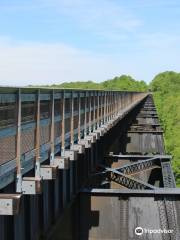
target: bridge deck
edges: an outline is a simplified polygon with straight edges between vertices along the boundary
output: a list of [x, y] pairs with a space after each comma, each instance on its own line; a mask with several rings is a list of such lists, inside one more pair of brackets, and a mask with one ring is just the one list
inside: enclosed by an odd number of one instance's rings
[[[106, 156], [104, 166], [97, 172], [92, 174], [92, 178], [87, 188], [82, 189], [81, 193], [80, 208], [80, 223], [82, 226], [80, 229], [80, 239], [121, 239], [125, 240], [134, 239], [167, 239], [171, 239], [175, 240], [180, 239], [180, 193], [179, 189], [175, 189], [175, 182], [171, 166], [171, 156], [165, 156], [165, 152], [163, 142], [163, 133], [160, 126], [158, 118], [150, 117], [147, 106], [151, 106], [150, 111], [153, 107], [153, 113], [157, 114], [155, 108], [152, 97], [148, 97], [133, 117], [128, 125], [124, 130], [124, 133], [120, 135], [118, 140], [113, 141], [115, 147], [110, 149], [110, 154]], [[129, 174], [135, 179], [143, 181], [145, 184], [149, 183], [157, 187], [155, 190], [136, 190], [137, 184], [127, 184]], [[148, 229], [170, 229], [170, 233], [165, 233], [153, 234], [148, 232], [144, 232]], [[119, 175], [117, 171], [121, 173], [127, 174], [127, 179], [126, 183], [122, 178], [118, 178], [111, 177], [111, 173]], [[137, 226], [143, 228], [144, 233], [140, 236], [134, 233]], [[145, 107], [147, 111], [144, 113]], [[143, 112], [143, 117], [141, 114]]]
[[170, 161], [172, 157], [165, 155], [163, 140], [163, 134], [151, 95], [148, 98], [146, 93], [102, 91], [31, 89], [17, 89], [1, 88], [0, 93], [0, 200], [0, 239], [5, 240], [71, 239], [80, 239], [84, 240], [93, 239], [121, 239], [125, 240], [138, 239], [134, 232], [135, 227], [169, 229], [173, 230], [173, 234], [145, 234], [142, 239], [180, 239], [179, 231], [180, 221], [180, 190], [175, 188], [175, 183]]

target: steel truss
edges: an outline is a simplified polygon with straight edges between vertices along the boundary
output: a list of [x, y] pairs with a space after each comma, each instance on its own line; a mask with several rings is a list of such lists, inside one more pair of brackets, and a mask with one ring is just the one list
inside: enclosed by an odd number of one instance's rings
[[128, 159], [132, 159], [137, 161], [133, 163], [129, 163], [121, 167], [115, 168], [110, 168], [103, 165], [98, 165], [101, 167], [102, 171], [94, 174], [95, 175], [107, 174], [107, 179], [108, 177], [110, 181], [113, 181], [121, 185], [131, 189], [155, 189], [156, 187], [138, 179], [133, 178], [129, 176], [149, 169], [156, 168], [162, 168], [162, 165], [168, 162], [170, 165], [170, 162], [171, 156], [165, 155], [157, 155], [153, 156], [149, 155], [145, 156], [129, 155], [115, 155], [111, 154], [113, 155], [109, 155], [109, 157], [114, 158]]
[[103, 168], [108, 172], [110, 172], [110, 174], [107, 174], [108, 179], [115, 182], [121, 185], [131, 189], [155, 189], [156, 187], [147, 183], [144, 182], [138, 179], [132, 178], [134, 177], [129, 177], [129, 176], [115, 169], [109, 168], [105, 167], [107, 166], [99, 165]]
[[156, 167], [156, 168], [160, 168], [160, 160], [156, 157], [155, 157], [148, 159], [139, 161], [134, 163], [127, 164], [119, 168], [116, 168], [116, 170], [128, 175], [143, 171], [148, 169]]

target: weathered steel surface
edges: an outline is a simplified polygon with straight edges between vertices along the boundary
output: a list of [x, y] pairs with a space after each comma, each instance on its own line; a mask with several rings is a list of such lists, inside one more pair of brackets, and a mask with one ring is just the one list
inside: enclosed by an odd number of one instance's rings
[[[11, 217], [0, 216], [0, 239], [5, 240], [25, 239], [30, 240], [46, 239], [71, 240], [80, 239], [84, 240], [93, 239], [123, 240], [140, 239], [134, 232], [137, 226], [145, 228], [166, 228], [175, 230], [173, 234], [142, 234], [141, 239], [168, 239], [179, 240], [180, 212], [180, 191], [176, 188], [170, 162], [170, 157], [165, 155], [162, 133], [151, 96], [145, 99], [146, 94], [123, 92], [73, 90], [27, 89], [21, 89], [22, 119], [20, 128], [21, 142], [20, 154], [22, 174], [29, 177], [34, 176], [35, 161], [49, 165], [54, 154], [63, 155], [72, 146], [83, 139], [99, 127], [103, 133], [100, 139], [96, 138], [92, 141], [90, 136], [90, 147], [85, 149], [85, 154], [78, 154], [78, 158], [73, 160], [69, 169], [59, 169], [56, 178], [42, 183], [43, 189], [42, 195], [36, 196], [22, 196], [19, 215]], [[15, 141], [17, 122], [13, 120], [18, 116], [12, 112], [17, 104], [17, 89], [2, 88], [0, 92], [1, 117], [0, 124], [0, 137], [2, 154], [0, 156], [0, 189], [5, 194], [15, 192], [15, 184], [5, 186], [14, 181], [16, 174], [16, 146]], [[123, 171], [111, 170], [118, 184], [114, 185], [104, 176], [111, 168], [117, 168]], [[123, 189], [119, 183], [123, 183], [127, 187], [135, 184], [154, 189]], [[77, 194], [82, 186], [87, 186], [91, 176], [94, 180], [90, 182], [92, 189], [83, 188], [78, 199]], [[105, 165], [107, 170], [100, 174], [96, 168], [100, 164]], [[150, 160], [148, 164], [147, 158], [158, 158], [158, 161]], [[38, 116], [37, 99], [39, 99], [40, 109]], [[8, 113], [9, 119], [4, 119], [5, 113]], [[128, 130], [139, 131], [135, 133], [128, 133]], [[105, 158], [113, 150], [114, 154]], [[99, 188], [94, 189], [97, 183]], [[60, 224], [54, 227], [55, 222]], [[40, 131], [39, 140], [37, 135]], [[8, 148], [9, 144], [13, 148]]]
[[[108, 196], [105, 192], [98, 196], [96, 194], [92, 196], [84, 193], [81, 194], [80, 203], [80, 229], [79, 227], [80, 235], [80, 239], [111, 239], [115, 240], [119, 239], [128, 240], [136, 240], [141, 239], [145, 240], [174, 239], [178, 240], [180, 236], [180, 226], [178, 226], [179, 220], [176, 214], [176, 205], [180, 206], [180, 194], [170, 200], [171, 208], [172, 212], [168, 212], [167, 205], [167, 201], [164, 201], [162, 196], [157, 195], [157, 197], [145, 195], [145, 196], [120, 195]], [[152, 230], [157, 230], [161, 229], [172, 230], [172, 233], [156, 233], [145, 232], [147, 229]], [[140, 237], [135, 234], [135, 229], [138, 227], [143, 228], [144, 232]], [[174, 220], [170, 222], [170, 218], [175, 212]]]
[[[150, 183], [154, 185], [158, 184], [161, 188], [145, 190], [139, 189], [118, 189], [111, 184], [106, 184], [107, 188], [82, 188], [80, 198], [80, 217], [81, 221], [85, 221], [85, 217], [91, 215], [92, 209], [97, 211], [99, 221], [95, 227], [93, 223], [88, 217], [88, 226], [85, 226], [87, 239], [124, 239], [132, 240], [136, 239], [167, 240], [176, 240], [180, 239], [180, 190], [175, 187], [175, 183], [170, 161], [171, 157], [166, 155], [164, 150], [162, 133], [151, 97], [148, 97], [143, 107], [128, 126], [130, 130], [124, 128], [124, 134], [119, 136], [120, 142], [126, 146], [117, 148], [118, 142], [116, 139], [116, 144], [115, 153], [111, 153], [105, 157], [105, 166], [101, 164], [103, 172], [97, 172], [91, 176], [96, 178], [96, 176], [104, 181], [104, 176], [107, 180], [110, 176], [110, 181], [115, 181], [127, 187], [131, 188], [131, 184], [126, 184], [122, 177], [128, 182], [129, 175], [133, 175], [133, 180]], [[141, 227], [143, 232], [139, 237], [135, 232], [136, 227]], [[159, 231], [159, 233], [152, 233], [151, 230]], [[110, 225], [109, 232], [107, 230], [107, 224]], [[85, 235], [84, 231], [81, 240]], [[119, 229], [115, 228], [119, 224]], [[119, 151], [122, 149], [123, 154]], [[166, 232], [162, 232], [165, 228]]]
[[[26, 88], [22, 89], [14, 88], [0, 88], [0, 145], [0, 173], [3, 165], [11, 161], [11, 169], [6, 173], [6, 177], [0, 175], [0, 179], [2, 179], [0, 189], [14, 180], [14, 166], [13, 161], [16, 157], [16, 147], [20, 148], [16, 143], [15, 137], [17, 136], [17, 117], [18, 107], [21, 106], [21, 114], [22, 119], [19, 118], [19, 124], [21, 128], [21, 132], [18, 136], [21, 142], [21, 156], [22, 160], [23, 174], [33, 168], [33, 158], [36, 157], [36, 162], [38, 162], [39, 157], [41, 157], [40, 162], [46, 161], [49, 157], [48, 151], [51, 150], [51, 157], [59, 151], [59, 142], [61, 145], [61, 149], [67, 148], [71, 142], [72, 145], [79, 137], [79, 141], [86, 134], [87, 128], [90, 130], [95, 129], [106, 121], [110, 119], [121, 110], [128, 111], [128, 108], [132, 108], [137, 102], [143, 98], [147, 94], [134, 92], [117, 92], [94, 91], [78, 90], [46, 89]], [[31, 156], [31, 163], [27, 166], [24, 164], [29, 160], [27, 156]], [[18, 91], [21, 98], [18, 106]], [[121, 101], [127, 102], [122, 108]], [[113, 107], [116, 105], [117, 109]]]
[[[39, 166], [43, 163], [48, 166], [54, 164], [54, 153], [63, 156], [63, 153], [75, 144], [85, 136], [94, 131], [99, 127], [103, 133], [100, 139], [96, 139], [95, 143], [91, 143], [90, 149], [86, 149], [84, 154], [78, 155], [77, 161], [72, 161], [70, 169], [60, 169], [57, 173], [56, 178], [49, 181], [42, 180], [42, 194], [39, 196], [22, 196], [19, 215], [15, 216], [10, 219], [5, 216], [0, 216], [0, 221], [2, 224], [0, 228], [0, 239], [4, 240], [27, 239], [33, 240], [47, 238], [49, 231], [58, 218], [63, 215], [64, 211], [73, 200], [79, 189], [86, 181], [91, 171], [96, 167], [97, 163], [102, 157], [101, 147], [107, 143], [110, 130], [129, 114], [133, 109], [139, 106], [147, 94], [131, 92], [90, 91], [82, 90], [36, 89], [0, 88], [0, 140], [1, 144], [0, 151], [0, 188], [2, 193], [7, 194], [15, 192], [15, 183], [17, 162], [19, 171], [24, 177], [32, 178], [41, 174]], [[17, 112], [21, 113], [17, 119]], [[13, 187], [8, 187], [11, 182]], [[19, 141], [16, 145], [16, 137]], [[72, 228], [76, 225], [74, 221]], [[63, 233], [60, 234], [63, 240]]]

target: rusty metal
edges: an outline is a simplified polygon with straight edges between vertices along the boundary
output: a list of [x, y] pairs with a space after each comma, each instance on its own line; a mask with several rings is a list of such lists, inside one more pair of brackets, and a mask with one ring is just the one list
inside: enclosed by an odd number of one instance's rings
[[89, 95], [89, 102], [88, 100], [89, 104], [89, 115], [88, 128], [88, 133], [91, 133], [92, 129], [91, 124], [92, 124], [91, 117], [92, 111], [91, 98], [91, 92]]
[[103, 102], [104, 106], [104, 116], [103, 123], [106, 123], [106, 119], [107, 109], [106, 105], [107, 107], [107, 93], [105, 93], [104, 98], [104, 104]]
[[78, 141], [80, 141], [81, 137], [81, 97], [79, 92], [78, 97]]
[[36, 149], [35, 158], [35, 175], [36, 177], [40, 177], [40, 88], [37, 93], [37, 98], [36, 115], [36, 127], [35, 144], [35, 151]]
[[133, 174], [139, 172], [149, 169], [154, 168], [152, 167], [159, 168], [160, 168], [160, 159], [156, 158], [157, 157], [152, 157], [152, 158], [144, 160], [139, 161], [137, 162], [124, 165], [122, 167], [116, 168], [114, 169], [117, 170], [125, 174], [130, 175], [128, 174]]
[[97, 129], [96, 128], [96, 92], [94, 92], [93, 97], [93, 130]]
[[71, 94], [71, 115], [70, 120], [71, 118], [70, 122], [71, 120], [70, 133], [70, 139], [71, 147], [74, 143], [74, 102], [73, 91]]
[[180, 188], [165, 188], [147, 189], [130, 189], [126, 188], [114, 189], [96, 188], [90, 188], [84, 187], [80, 189], [80, 193], [83, 193], [91, 195], [104, 195], [102, 194], [109, 196], [107, 195], [114, 196], [112, 195], [121, 196], [143, 196], [155, 196], [153, 195], [162, 196], [180, 196]]
[[129, 177], [129, 176], [117, 170], [111, 168], [105, 167], [107, 166], [100, 165], [101, 167], [111, 173], [111, 174], [107, 176], [110, 180], [115, 182], [119, 184], [128, 188], [137, 189], [155, 189], [156, 187], [150, 184], [144, 182], [138, 179], [132, 178], [134, 177]]
[[136, 160], [135, 161], [139, 160], [146, 159], [154, 157], [158, 159], [161, 159], [161, 161], [169, 160], [173, 158], [172, 157], [171, 155], [153, 155], [155, 154], [147, 155], [133, 155], [125, 154], [127, 155], [119, 154], [120, 155], [116, 154], [111, 154], [111, 153], [107, 156], [105, 157], [109, 158], [113, 158], [124, 159]]
[[103, 97], [105, 96], [101, 95], [104, 93], [101, 93], [100, 100], [101, 111], [100, 116], [101, 116], [100, 119], [101, 119], [100, 124], [101, 126], [103, 123]]
[[[18, 139], [18, 131], [14, 131], [9, 124], [11, 120], [4, 122], [0, 132], [4, 145], [6, 142], [5, 138], [16, 136], [17, 140], [23, 141], [22, 134], [31, 134], [30, 142], [33, 136], [32, 129], [35, 133], [34, 143], [35, 147], [25, 148], [16, 149], [19, 157], [20, 165], [23, 169], [23, 173], [31, 176], [35, 159], [37, 163], [49, 161], [49, 152], [57, 155], [55, 164], [60, 170], [55, 180], [50, 183], [43, 180], [43, 196], [22, 197], [22, 203], [20, 215], [12, 220], [0, 219], [1, 228], [4, 232], [0, 236], [4, 240], [8, 234], [4, 235], [5, 221], [9, 232], [15, 233], [17, 239], [34, 239], [42, 233], [48, 238], [49, 231], [59, 215], [63, 212], [63, 218], [68, 205], [70, 206], [70, 220], [73, 224], [73, 230], [76, 229], [75, 223], [81, 225], [78, 229], [80, 236], [79, 238], [72, 234], [72, 239], [122, 239], [127, 240], [136, 238], [129, 233], [129, 229], [134, 231], [132, 222], [143, 223], [144, 215], [139, 214], [143, 211], [147, 216], [156, 216], [155, 221], [178, 230], [179, 223], [178, 201], [174, 202], [173, 198], [179, 199], [180, 193], [174, 186], [173, 173], [171, 172], [170, 157], [165, 155], [162, 140], [162, 132], [152, 141], [149, 135], [153, 136], [153, 132], [146, 134], [133, 133], [128, 135], [127, 129], [131, 121], [141, 107], [152, 120], [154, 115], [147, 113], [153, 110], [153, 104], [150, 98], [146, 98], [147, 93], [139, 93], [103, 91], [73, 90], [43, 89], [39, 90], [35, 89], [20, 89], [19, 98], [17, 98], [16, 92], [5, 96], [20, 105], [17, 109], [18, 121], [14, 124], [15, 128], [20, 125], [20, 135]], [[86, 182], [91, 175], [92, 167], [102, 161], [110, 160], [109, 165], [114, 164], [113, 169], [105, 168], [102, 172], [94, 173], [93, 180], [99, 175], [106, 175], [99, 185], [101, 187], [115, 187], [128, 189], [82, 189], [81, 194], [86, 194], [91, 198], [73, 203], [74, 198], [81, 186], [85, 186]], [[11, 191], [8, 185], [13, 182], [13, 172], [17, 159], [8, 158], [0, 162], [0, 185], [3, 191]], [[102, 152], [111, 151], [110, 146], [118, 135], [118, 131], [129, 138], [135, 135], [139, 148], [131, 149], [132, 155], [128, 155], [127, 140], [121, 142], [122, 149], [117, 149], [117, 153], [126, 153], [126, 155], [112, 154], [103, 159]], [[36, 172], [36, 177], [23, 177], [22, 189], [24, 194], [37, 194], [41, 192], [41, 180]], [[162, 173], [158, 177], [162, 174], [162, 187], [156, 188], [159, 183], [146, 184], [152, 182], [148, 179], [152, 167], [162, 168]], [[48, 165], [42, 165], [44, 179], [54, 179], [56, 174], [56, 168], [50, 169]], [[76, 135], [83, 146], [90, 148], [81, 157], [75, 153], [79, 146], [76, 142]], [[98, 132], [97, 131], [109, 133], [96, 143]], [[155, 125], [155, 130], [160, 130], [158, 121], [151, 121], [150, 128]], [[151, 143], [159, 154], [146, 150]], [[85, 110], [81, 105], [81, 97], [85, 96]], [[75, 212], [79, 212], [80, 218], [74, 219]], [[138, 124], [138, 129], [148, 127], [142, 124]], [[62, 108], [53, 104], [62, 102]], [[88, 132], [88, 138], [81, 139], [81, 131], [85, 138]], [[37, 106], [32, 114], [32, 109], [36, 102]], [[0, 193], [0, 209], [3, 197]], [[68, 229], [68, 220], [63, 222]], [[20, 116], [22, 105], [24, 116]], [[129, 177], [132, 174], [136, 174], [136, 178]], [[83, 208], [79, 210], [79, 205], [83, 204]], [[62, 230], [58, 236], [63, 237]], [[141, 140], [140, 135], [146, 136]], [[119, 136], [122, 141], [124, 136]], [[136, 129], [136, 123], [132, 123]], [[72, 143], [76, 148], [72, 149]], [[41, 159], [38, 158], [41, 152]], [[134, 137], [130, 141], [134, 142]], [[41, 233], [36, 235], [36, 231]], [[174, 239], [179, 237], [174, 235]], [[131, 116], [131, 120], [127, 114]], [[9, 173], [11, 168], [11, 176]], [[13, 148], [11, 143], [12, 153]]]
[[54, 90], [52, 90], [51, 103], [51, 123], [50, 138], [51, 146], [50, 161], [50, 165], [54, 165]]
[[129, 130], [128, 133], [137, 133], [141, 134], [145, 133], [156, 134], [161, 134], [164, 132], [161, 130]]
[[61, 140], [60, 138], [61, 142], [61, 152], [64, 153], [65, 149], [65, 91], [63, 91], [62, 102], [62, 129], [61, 134], [62, 132], [61, 136]]
[[88, 135], [87, 134], [87, 116], [86, 112], [87, 106], [87, 94], [85, 91], [85, 108], [84, 112], [85, 110], [84, 124], [84, 136]]
[[16, 170], [17, 168], [16, 177], [16, 192], [22, 193], [22, 174], [21, 157], [21, 89], [18, 90], [17, 99], [17, 126], [16, 143]]

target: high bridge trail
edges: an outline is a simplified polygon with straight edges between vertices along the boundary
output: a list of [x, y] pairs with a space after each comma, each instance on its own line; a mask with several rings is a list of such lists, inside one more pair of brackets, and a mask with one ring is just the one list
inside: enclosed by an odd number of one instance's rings
[[[165, 153], [163, 141], [163, 134], [151, 93], [120, 91], [109, 91], [62, 89], [28, 88], [0, 88], [0, 239], [4, 240], [69, 239], [77, 239], [84, 240], [93, 239], [124, 240], [145, 239], [180, 240], [180, 191], [176, 186], [171, 165], [172, 157]], [[164, 232], [156, 233], [144, 232], [148, 229], [169, 230]], [[137, 227], [143, 228], [144, 233], [140, 236], [134, 233]]]

